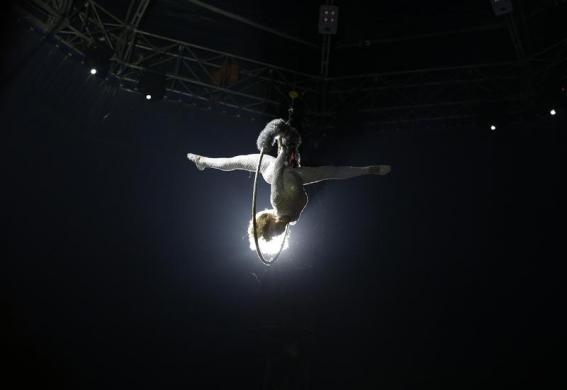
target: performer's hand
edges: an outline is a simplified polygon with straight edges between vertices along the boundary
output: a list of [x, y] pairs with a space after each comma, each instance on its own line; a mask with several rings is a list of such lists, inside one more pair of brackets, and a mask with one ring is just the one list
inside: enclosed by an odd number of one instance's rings
[[380, 175], [385, 175], [391, 172], [391, 166], [389, 165], [374, 165], [368, 167], [369, 174]]
[[263, 149], [264, 149], [264, 153], [269, 153], [272, 148], [276, 143], [276, 138], [271, 138], [273, 139], [268, 138], [264, 138], [262, 139], [257, 141], [257, 147], [259, 152]]
[[205, 167], [200, 160], [203, 157], [195, 154], [189, 153], [188, 152], [187, 157], [190, 161], [194, 162], [197, 168], [202, 171], [206, 168]]
[[268, 123], [260, 133], [257, 139], [257, 147], [260, 152], [263, 148], [265, 153], [269, 152], [271, 148], [275, 142], [275, 138], [282, 133], [286, 125], [284, 120], [280, 118], [272, 120]]

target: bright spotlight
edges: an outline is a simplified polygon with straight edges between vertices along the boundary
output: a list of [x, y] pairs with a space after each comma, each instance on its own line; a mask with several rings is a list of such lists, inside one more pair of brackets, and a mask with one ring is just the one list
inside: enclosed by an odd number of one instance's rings
[[551, 109], [549, 113], [550, 113], [551, 116], [555, 116], [557, 113], [555, 109]]
[[90, 70], [90, 74], [93, 75], [95, 75], [97, 73], [97, 69], [95, 68], [91, 68]]
[[[265, 241], [263, 237], [258, 237], [258, 244], [260, 251], [264, 254], [271, 255], [275, 255], [280, 252], [280, 247], [283, 251], [289, 248], [289, 235], [284, 232], [278, 236], [273, 237], [270, 241]], [[250, 250], [256, 251], [256, 247], [254, 241], [250, 240]], [[285, 242], [283, 242], [283, 249], [282, 246], [282, 241], [285, 237]]]
[[144, 97], [148, 100], [151, 100], [152, 96], [149, 94], [148, 94]]
[[495, 125], [491, 125], [490, 128], [492, 131], [496, 130], [496, 126]]

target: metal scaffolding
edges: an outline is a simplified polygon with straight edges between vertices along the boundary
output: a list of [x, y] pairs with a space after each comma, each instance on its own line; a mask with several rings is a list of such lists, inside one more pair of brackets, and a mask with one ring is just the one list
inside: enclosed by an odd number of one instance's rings
[[567, 39], [531, 55], [526, 55], [513, 19], [506, 20], [518, 59], [510, 62], [368, 74], [339, 76], [329, 76], [330, 39], [323, 39], [321, 73], [314, 75], [144, 31], [139, 27], [150, 0], [132, 0], [124, 21], [92, 0], [77, 2], [70, 0], [25, 0], [20, 7], [21, 13], [40, 30], [51, 35], [70, 51], [85, 56], [90, 48], [96, 45], [106, 47], [112, 53], [109, 77], [116, 78], [123, 89], [136, 92], [141, 73], [147, 71], [163, 74], [166, 78], [166, 99], [181, 101], [196, 107], [225, 111], [240, 116], [271, 118], [284, 112], [290, 100], [289, 90], [299, 91], [306, 115], [318, 127], [332, 127], [338, 119], [352, 114], [365, 122], [382, 126], [444, 121], [452, 122], [469, 121], [480, 116], [480, 107], [490, 104], [505, 106], [510, 113], [520, 111], [524, 102], [534, 98], [533, 87], [546, 73], [564, 63], [567, 58]]

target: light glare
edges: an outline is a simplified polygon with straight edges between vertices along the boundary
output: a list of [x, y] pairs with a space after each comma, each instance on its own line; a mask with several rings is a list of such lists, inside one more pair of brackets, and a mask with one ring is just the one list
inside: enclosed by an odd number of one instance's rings
[[[282, 244], [283, 239], [286, 234], [285, 232], [280, 235], [273, 237], [270, 241], [266, 241], [260, 237], [258, 239], [258, 244], [259, 248], [263, 254], [272, 255], [276, 255], [279, 251]], [[284, 247], [283, 245], [282, 251], [287, 249], [289, 245], [289, 233], [285, 238]], [[255, 243], [252, 239], [250, 243], [250, 248], [252, 251], [256, 251]]]
[[555, 116], [557, 112], [556, 111], [555, 109], [551, 109], [550, 111], [550, 115], [553, 116]]
[[149, 94], [148, 94], [145, 96], [147, 100], [149, 100], [153, 97]]
[[496, 126], [495, 125], [491, 125], [490, 128], [492, 131], [496, 130]]
[[90, 74], [95, 75], [97, 73], [97, 69], [95, 68], [91, 68], [90, 70]]

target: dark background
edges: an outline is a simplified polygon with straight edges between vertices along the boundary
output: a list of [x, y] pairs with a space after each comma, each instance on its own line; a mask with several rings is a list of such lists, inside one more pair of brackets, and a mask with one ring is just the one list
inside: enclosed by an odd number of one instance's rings
[[[272, 388], [358, 388], [419, 388], [452, 385], [459, 389], [555, 381], [563, 361], [553, 357], [561, 348], [561, 283], [559, 242], [564, 232], [558, 222], [561, 144], [559, 135], [565, 128], [565, 118], [542, 118], [492, 131], [484, 127], [410, 129], [385, 132], [354, 125], [310, 142], [304, 157], [305, 165], [391, 163], [393, 172], [385, 177], [367, 177], [308, 186], [309, 205], [291, 233], [290, 246], [276, 266], [266, 269], [248, 247], [246, 235], [253, 177], [245, 172], [199, 171], [185, 159], [187, 151], [215, 157], [254, 152], [255, 139], [263, 124], [191, 109], [171, 102], [145, 102], [141, 96], [114, 89], [89, 74], [85, 67], [10, 15], [5, 17], [2, 51], [3, 87], [1, 92], [4, 250], [1, 274], [3, 327], [1, 336], [5, 388], [52, 385], [62, 388], [260, 388], [268, 382]], [[259, 197], [260, 208], [268, 205], [268, 187], [263, 185]]]

